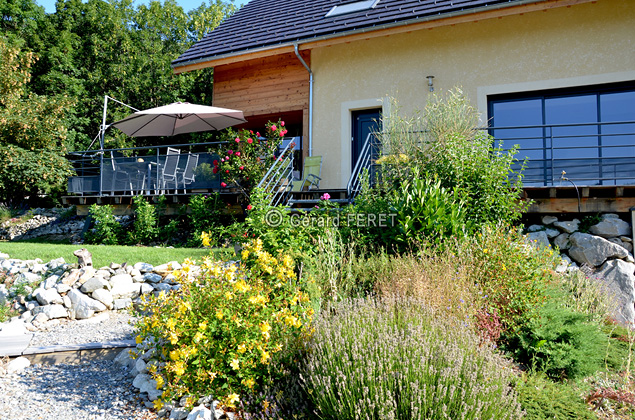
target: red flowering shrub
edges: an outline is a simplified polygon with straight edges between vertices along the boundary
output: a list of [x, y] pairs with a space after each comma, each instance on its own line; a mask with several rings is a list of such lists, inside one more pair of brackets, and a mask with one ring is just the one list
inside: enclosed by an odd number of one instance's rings
[[238, 131], [228, 130], [224, 139], [227, 143], [218, 152], [221, 157], [213, 162], [213, 173], [220, 173], [225, 182], [221, 183], [221, 188], [232, 187], [239, 187], [248, 197], [254, 188], [263, 177], [273, 161], [276, 157], [276, 153], [287, 131], [284, 127], [285, 123], [279, 120], [277, 123], [267, 122], [266, 131], [261, 137], [261, 133], [243, 129]]

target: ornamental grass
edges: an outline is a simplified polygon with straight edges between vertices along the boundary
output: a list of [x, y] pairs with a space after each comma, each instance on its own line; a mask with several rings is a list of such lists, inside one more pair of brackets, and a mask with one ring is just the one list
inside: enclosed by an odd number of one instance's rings
[[405, 298], [380, 300], [365, 299], [344, 301], [332, 305], [316, 319], [315, 329], [303, 375], [308, 394], [312, 400], [320, 417], [327, 419], [518, 419], [523, 415], [515, 394], [509, 385], [513, 375], [509, 363], [469, 330], [457, 327], [457, 323], [439, 316], [434, 310], [418, 301]]

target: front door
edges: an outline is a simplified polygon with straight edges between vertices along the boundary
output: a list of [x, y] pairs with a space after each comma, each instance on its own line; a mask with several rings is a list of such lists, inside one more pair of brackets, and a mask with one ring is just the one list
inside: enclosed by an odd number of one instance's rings
[[352, 164], [351, 169], [353, 171], [358, 160], [363, 147], [369, 134], [371, 133], [380, 131], [381, 120], [380, 122], [381, 108], [356, 111], [352, 112]]

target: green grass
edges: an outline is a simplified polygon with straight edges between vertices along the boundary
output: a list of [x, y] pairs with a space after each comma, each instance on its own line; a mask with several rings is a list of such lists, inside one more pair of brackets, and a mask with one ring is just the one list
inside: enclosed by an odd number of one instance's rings
[[[204, 256], [209, 255], [209, 250], [200, 248], [168, 248], [92, 245], [71, 245], [25, 242], [0, 242], [0, 252], [8, 254], [12, 258], [27, 260], [38, 258], [45, 262], [61, 257], [68, 263], [76, 263], [78, 258], [72, 254], [76, 250], [85, 247], [92, 253], [93, 264], [96, 268], [108, 265], [112, 262], [133, 264], [137, 262], [144, 262], [157, 265], [173, 261], [181, 262], [186, 258], [201, 260]], [[219, 258], [231, 251], [228, 250], [219, 250], [214, 252]]]

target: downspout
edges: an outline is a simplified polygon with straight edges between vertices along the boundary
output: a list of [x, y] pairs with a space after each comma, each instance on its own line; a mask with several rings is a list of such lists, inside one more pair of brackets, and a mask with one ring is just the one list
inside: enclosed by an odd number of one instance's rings
[[313, 95], [314, 77], [312, 71], [305, 61], [300, 55], [297, 42], [294, 45], [294, 50], [297, 57], [309, 73], [310, 79], [309, 104], [309, 121], [308, 144], [308, 157], [312, 156], [313, 142]]

